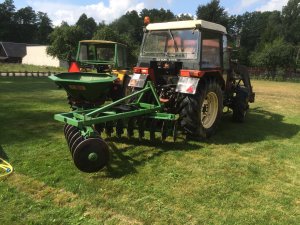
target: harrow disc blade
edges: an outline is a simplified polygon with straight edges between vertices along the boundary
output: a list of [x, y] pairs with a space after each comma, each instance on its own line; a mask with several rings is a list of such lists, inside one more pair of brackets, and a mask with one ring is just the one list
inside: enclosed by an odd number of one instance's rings
[[73, 129], [73, 130], [68, 133], [67, 138], [67, 142], [70, 143], [71, 138], [78, 132], [80, 131], [76, 128]]
[[65, 124], [63, 130], [64, 130], [64, 134], [66, 134], [66, 130], [68, 129], [70, 125], [69, 124]]
[[81, 136], [81, 135], [80, 131], [77, 131], [70, 139], [68, 142], [68, 144], [71, 151], [71, 147], [77, 138]]
[[178, 134], [178, 123], [179, 122], [175, 121], [173, 123], [173, 133], [172, 131], [173, 137], [173, 142], [176, 142]]
[[77, 127], [71, 126], [70, 126], [69, 130], [68, 128], [65, 134], [65, 136], [68, 142], [68, 138], [71, 132], [72, 133], [74, 131], [78, 130]]
[[92, 173], [92, 172], [96, 172], [102, 169], [108, 163], [109, 159], [109, 150], [108, 146], [102, 139], [98, 138], [90, 138], [83, 140], [76, 148], [73, 154], [73, 158], [75, 166], [80, 170], [83, 172]]
[[64, 131], [65, 136], [67, 139], [67, 135], [70, 129], [72, 129], [74, 126], [68, 124], [65, 128], [66, 128]]
[[166, 140], [167, 136], [167, 121], [163, 121], [161, 129], [161, 141], [164, 142]]
[[135, 120], [134, 118], [129, 118], [128, 121], [127, 132], [127, 136], [128, 138], [132, 138], [134, 135]]
[[112, 122], [107, 122], [105, 128], [105, 132], [108, 137], [111, 137], [111, 135], [114, 131], [114, 127], [113, 129], [114, 126]]
[[70, 144], [70, 151], [72, 155], [73, 158], [73, 154], [76, 148], [84, 139], [84, 137], [80, 135], [74, 142]]
[[95, 129], [99, 134], [101, 137], [101, 133], [104, 131], [105, 125], [106, 124], [101, 123], [99, 124], [95, 124], [94, 127]]
[[139, 139], [140, 141], [144, 138], [145, 134], [145, 130], [144, 125], [145, 125], [144, 121], [145, 122], [143, 118], [139, 118], [137, 122], [138, 127]]
[[118, 138], [120, 138], [124, 132], [124, 128], [123, 121], [122, 120], [118, 120], [116, 124], [116, 134]]
[[150, 133], [150, 141], [154, 141], [155, 139], [155, 134], [157, 123], [157, 122], [154, 118], [151, 122]]

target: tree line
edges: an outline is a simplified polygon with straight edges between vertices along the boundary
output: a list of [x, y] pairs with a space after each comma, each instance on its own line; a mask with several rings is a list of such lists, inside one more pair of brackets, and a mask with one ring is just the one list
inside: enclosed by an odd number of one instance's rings
[[[139, 13], [136, 11], [130, 11], [109, 24], [102, 23], [98, 23], [92, 18], [83, 13], [74, 25], [70, 25], [65, 22], [54, 28], [51, 21], [46, 13], [36, 12], [30, 7], [26, 7], [16, 11], [12, 0], [5, 0], [0, 6], [0, 40], [31, 43], [49, 44], [48, 50], [48, 54], [65, 60], [71, 55], [75, 56], [77, 45], [79, 40], [88, 39], [99, 39], [115, 41], [123, 43], [128, 46], [130, 63], [133, 64], [136, 62], [143, 35], [143, 20], [145, 16], [149, 16], [152, 22], [174, 21], [194, 19], [191, 15], [187, 14], [176, 15], [169, 10], [161, 9], [144, 9]], [[219, 0], [211, 0], [209, 3], [197, 6], [195, 14], [197, 18], [221, 24], [225, 26], [232, 40], [240, 40], [240, 46], [238, 51], [234, 51], [234, 57], [244, 64], [250, 66], [266, 68], [270, 75], [275, 76], [278, 68], [286, 70], [299, 68], [300, 60], [300, 0], [289, 0], [287, 4], [283, 7], [281, 11], [253, 12], [247, 12], [241, 15], [229, 15], [221, 5]]]
[[51, 20], [46, 13], [40, 12], [36, 12], [30, 7], [25, 7], [20, 9], [16, 11], [16, 8], [14, 4], [13, 0], [6, 0], [0, 4], [0, 41], [16, 42], [20, 43], [39, 44], [49, 44], [50, 42], [49, 36], [53, 29], [52, 21]]

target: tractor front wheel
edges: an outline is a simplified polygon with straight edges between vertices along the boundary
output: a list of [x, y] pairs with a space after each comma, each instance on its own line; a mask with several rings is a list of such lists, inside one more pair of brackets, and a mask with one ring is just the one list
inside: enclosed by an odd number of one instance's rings
[[194, 95], [186, 95], [181, 104], [180, 119], [180, 123], [181, 127], [185, 130], [188, 135], [193, 136], [207, 138], [214, 134], [216, 130], [217, 126], [222, 114], [223, 106], [223, 102], [222, 91], [220, 86], [216, 80], [207, 80], [201, 84], [198, 92]]
[[232, 117], [234, 122], [236, 122], [240, 123], [244, 122], [247, 112], [249, 108], [249, 103], [248, 105], [249, 100], [248, 93], [248, 89], [245, 87], [239, 87], [237, 90], [236, 95], [234, 99], [233, 106], [232, 111], [233, 109], [233, 113]]

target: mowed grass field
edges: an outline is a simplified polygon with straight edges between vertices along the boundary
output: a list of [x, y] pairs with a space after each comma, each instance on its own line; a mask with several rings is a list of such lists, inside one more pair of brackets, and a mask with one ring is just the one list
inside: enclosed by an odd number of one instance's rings
[[112, 155], [110, 165], [100, 172], [93, 174], [85, 174], [75, 168], [64, 137], [62, 124], [53, 120], [53, 114], [68, 111], [65, 92], [59, 89], [47, 78], [0, 78], [0, 119], [1, 123], [0, 150], [1, 157], [7, 159], [14, 167], [13, 174], [0, 180], [0, 224], [178, 224], [299, 224], [300, 218], [300, 84], [259, 81], [252, 81], [257, 96], [244, 124], [231, 123], [231, 114], [225, 114], [215, 136], [204, 142], [191, 141], [187, 142], [180, 138], [175, 144], [169, 138], [167, 143], [161, 144], [159, 140], [151, 143], [149, 138], [140, 143], [137, 139], [130, 141], [125, 137], [120, 139], [112, 137], [108, 141]]
[[67, 71], [67, 68], [58, 67], [44, 66], [40, 66], [24, 64], [8, 63], [0, 63], [0, 72], [26, 72], [24, 71], [31, 72], [38, 72], [36, 71], [43, 72], [49, 72], [47, 71], [54, 72], [63, 72]]

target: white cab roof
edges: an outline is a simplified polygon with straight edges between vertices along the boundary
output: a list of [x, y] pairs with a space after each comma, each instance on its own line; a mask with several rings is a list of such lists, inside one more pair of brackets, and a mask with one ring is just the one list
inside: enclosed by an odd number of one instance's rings
[[150, 23], [150, 24], [146, 26], [146, 29], [150, 31], [151, 30], [159, 30], [178, 29], [193, 29], [199, 26], [205, 29], [207, 29], [219, 31], [226, 34], [227, 32], [225, 27], [219, 24], [214, 23], [202, 20], [188, 20], [186, 21], [177, 21], [173, 22], [155, 23]]

